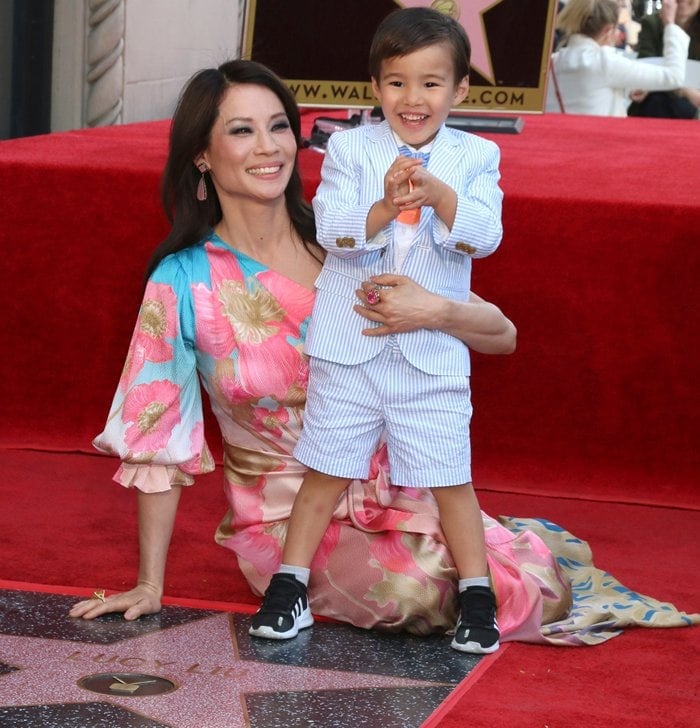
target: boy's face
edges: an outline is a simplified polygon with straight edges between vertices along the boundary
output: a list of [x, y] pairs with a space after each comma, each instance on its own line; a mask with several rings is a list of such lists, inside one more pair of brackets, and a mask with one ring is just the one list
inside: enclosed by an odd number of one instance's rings
[[468, 78], [455, 81], [451, 54], [445, 44], [435, 44], [405, 55], [386, 59], [382, 62], [379, 79], [372, 78], [372, 89], [380, 103], [385, 117], [394, 131], [407, 143], [417, 148], [432, 141], [447, 118], [451, 110], [466, 98], [469, 88]]

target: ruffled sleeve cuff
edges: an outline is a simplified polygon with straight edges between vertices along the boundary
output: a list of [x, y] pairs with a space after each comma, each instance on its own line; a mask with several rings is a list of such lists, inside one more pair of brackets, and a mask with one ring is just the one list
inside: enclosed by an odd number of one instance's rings
[[127, 488], [134, 487], [145, 493], [151, 493], [164, 492], [170, 490], [172, 486], [189, 486], [194, 484], [194, 478], [181, 470], [175, 465], [155, 465], [122, 463], [113, 479], [118, 483]]

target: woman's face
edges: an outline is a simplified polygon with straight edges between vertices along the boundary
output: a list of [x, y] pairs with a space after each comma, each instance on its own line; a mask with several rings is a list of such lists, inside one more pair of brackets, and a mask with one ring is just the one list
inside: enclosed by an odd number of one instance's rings
[[225, 94], [219, 108], [219, 115], [211, 131], [209, 148], [195, 162], [205, 161], [210, 168], [210, 175], [223, 205], [227, 198], [244, 198], [262, 201], [271, 201], [283, 196], [292, 172], [297, 152], [297, 144], [287, 116], [280, 99], [266, 87], [247, 84], [239, 84], [230, 87]]

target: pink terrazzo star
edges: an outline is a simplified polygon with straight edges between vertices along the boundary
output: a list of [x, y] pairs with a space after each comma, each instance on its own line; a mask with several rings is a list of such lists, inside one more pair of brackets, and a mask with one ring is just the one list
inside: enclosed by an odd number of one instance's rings
[[[394, 677], [266, 663], [239, 659], [235, 634], [230, 615], [220, 614], [180, 626], [107, 645], [63, 640], [0, 635], [0, 651], [4, 662], [20, 669], [0, 676], [0, 706], [14, 706], [105, 701], [157, 721], [180, 728], [228, 728], [247, 725], [245, 694], [252, 693], [307, 690], [320, 691], [337, 689], [426, 686], [432, 683]], [[176, 684], [179, 689], [162, 695], [138, 696], [103, 695], [80, 688], [76, 681], [89, 674], [111, 672], [122, 674], [128, 672], [164, 677]]]

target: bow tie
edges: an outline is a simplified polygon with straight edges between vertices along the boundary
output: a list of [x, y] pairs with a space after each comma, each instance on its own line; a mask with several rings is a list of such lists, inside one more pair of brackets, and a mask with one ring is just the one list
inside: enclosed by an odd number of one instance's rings
[[423, 166], [427, 166], [430, 156], [430, 152], [426, 153], [417, 151], [413, 151], [409, 149], [406, 145], [401, 145], [399, 148], [399, 153], [403, 156], [411, 157], [417, 159], [421, 160]]

